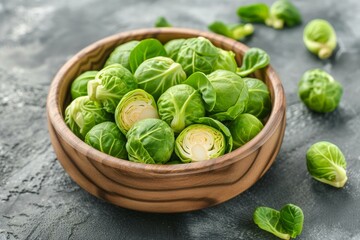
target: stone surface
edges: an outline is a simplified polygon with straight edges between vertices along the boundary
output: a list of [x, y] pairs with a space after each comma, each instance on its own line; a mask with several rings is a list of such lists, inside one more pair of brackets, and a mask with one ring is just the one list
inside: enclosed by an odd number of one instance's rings
[[[348, 239], [360, 239], [360, 150], [359, 146], [360, 104], [359, 98], [360, 88], [359, 78], [360, 46], [360, 2], [355, 0], [294, 1], [302, 13], [304, 23], [298, 27], [278, 31], [258, 24], [254, 36], [244, 43], [262, 48], [270, 54], [272, 64], [282, 79], [287, 98], [287, 128], [283, 145], [275, 163], [264, 177], [249, 190], [223, 204], [195, 212], [176, 214], [152, 214], [133, 211], [114, 206], [96, 198], [84, 191], [71, 180], [57, 160], [50, 143], [47, 130], [45, 108], [47, 92], [53, 76], [65, 61], [85, 46], [108, 35], [131, 29], [151, 27], [158, 16], [163, 15], [176, 26], [206, 30], [206, 25], [215, 20], [222, 20], [229, 23], [238, 21], [235, 10], [238, 6], [256, 1], [225, 0], [221, 1], [182, 0], [178, 1], [154, 0], [115, 0], [107, 1], [85, 0], [72, 1], [38, 0], [34, 1], [16, 0], [0, 0], [0, 218], [0, 239], [247, 239], [276, 239], [271, 235], [257, 228], [252, 220], [252, 214], [257, 205], [278, 208], [287, 203], [294, 203], [303, 209], [305, 216], [303, 234], [297, 239], [329, 239], [333, 240]], [[297, 84], [303, 72], [311, 68], [322, 68], [330, 73], [344, 85], [344, 95], [339, 108], [331, 114], [316, 114], [306, 109], [297, 96]], [[327, 140], [336, 144], [343, 150], [348, 162], [348, 182], [343, 189], [336, 189], [313, 180], [306, 171], [305, 154], [308, 147], [317, 140]], [[328, 19], [335, 27], [339, 40], [339, 48], [335, 56], [323, 62], [307, 52], [301, 40], [304, 24], [314, 18]]]

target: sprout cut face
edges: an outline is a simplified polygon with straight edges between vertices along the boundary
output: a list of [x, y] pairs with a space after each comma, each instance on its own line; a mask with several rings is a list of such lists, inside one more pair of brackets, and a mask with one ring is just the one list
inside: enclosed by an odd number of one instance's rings
[[177, 138], [175, 144], [175, 152], [180, 158], [183, 162], [195, 162], [207, 160], [221, 156], [225, 151], [225, 145], [226, 143], [224, 135], [218, 130], [212, 127], [206, 125], [200, 124], [193, 124], [183, 130]]
[[119, 103], [115, 111], [115, 120], [117, 125], [122, 133], [126, 134], [133, 125], [140, 120], [148, 118], [159, 118], [157, 111], [157, 107], [154, 98], [148, 93], [141, 89], [136, 89], [124, 95], [124, 96]]

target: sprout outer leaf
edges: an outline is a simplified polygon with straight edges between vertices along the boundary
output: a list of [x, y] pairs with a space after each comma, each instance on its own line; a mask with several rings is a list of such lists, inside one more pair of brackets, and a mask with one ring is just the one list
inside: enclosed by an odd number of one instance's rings
[[254, 72], [259, 69], [266, 67], [270, 62], [270, 58], [268, 54], [263, 50], [259, 48], [251, 48], [244, 54], [243, 59], [243, 61], [242, 66], [238, 69], [237, 74], [241, 76], [242, 77], [244, 77]]
[[301, 234], [303, 226], [304, 218], [303, 211], [297, 206], [293, 204], [288, 204], [284, 206], [283, 206], [280, 211], [280, 222], [282, 227], [285, 231], [286, 232], [290, 234], [291, 238], [294, 238]]

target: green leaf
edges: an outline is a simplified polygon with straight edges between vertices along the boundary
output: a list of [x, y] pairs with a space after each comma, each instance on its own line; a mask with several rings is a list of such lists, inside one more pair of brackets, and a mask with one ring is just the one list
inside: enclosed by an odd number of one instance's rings
[[281, 29], [285, 26], [292, 27], [301, 23], [302, 19], [301, 20], [301, 15], [299, 11], [296, 7], [296, 6], [292, 4], [290, 0], [277, 0], [277, 1], [273, 3], [270, 9], [270, 11], [271, 25], [276, 29]]
[[248, 22], [253, 23], [257, 22], [258, 23], [267, 23], [269, 19], [270, 15], [269, 12], [269, 8], [266, 4], [262, 3], [254, 3], [256, 4], [251, 4], [239, 7], [237, 11], [237, 13], [240, 18], [243, 22]]
[[259, 48], [251, 48], [244, 54], [243, 59], [242, 66], [238, 69], [237, 74], [241, 76], [242, 77], [246, 76], [254, 72], [259, 69], [266, 67], [270, 62], [270, 58], [268, 54], [263, 50]]
[[254, 29], [252, 24], [226, 24], [220, 21], [216, 21], [209, 25], [208, 26], [209, 30], [216, 33], [236, 40], [240, 40], [254, 33]]
[[283, 206], [281, 210], [280, 211], [280, 222], [282, 226], [283, 229], [288, 233], [289, 233], [292, 238], [294, 238], [301, 234], [303, 226], [304, 218], [304, 216], [302, 210], [297, 206], [292, 204], [288, 204], [284, 206]]
[[167, 20], [165, 17], [161, 16], [160, 18], [159, 16], [155, 22], [154, 26], [157, 27], [172, 27], [172, 26]]

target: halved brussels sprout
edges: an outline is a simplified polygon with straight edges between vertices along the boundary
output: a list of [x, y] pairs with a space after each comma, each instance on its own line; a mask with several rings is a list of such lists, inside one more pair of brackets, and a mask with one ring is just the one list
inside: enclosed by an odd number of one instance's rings
[[117, 125], [123, 134], [126, 134], [133, 124], [140, 120], [148, 118], [159, 118], [157, 111], [157, 107], [154, 98], [148, 93], [141, 89], [136, 89], [129, 92], [123, 96], [116, 108], [115, 113], [115, 120]]
[[65, 122], [69, 127], [73, 133], [83, 140], [88, 131], [93, 127], [98, 124], [107, 121], [111, 121], [113, 118], [113, 116], [104, 110], [100, 105], [95, 102], [90, 100], [88, 96], [82, 96], [73, 100], [70, 104], [65, 110]]
[[186, 78], [186, 74], [183, 70], [181, 65], [170, 58], [161, 56], [145, 60], [137, 69], [134, 74], [134, 75], [138, 82], [138, 87], [144, 90], [149, 93], [157, 100], [163, 92], [164, 92], [170, 87], [182, 83]]
[[235, 59], [235, 54], [231, 51], [226, 51], [219, 48], [218, 47], [219, 55], [219, 56], [215, 63], [214, 68], [214, 70], [226, 70], [234, 72], [238, 71], [237, 70], [237, 63]]
[[163, 121], [159, 119], [154, 119], [150, 118], [148, 119], [144, 119], [136, 122], [128, 132], [126, 136], [127, 138], [126, 148], [128, 153], [129, 160], [135, 162], [153, 164], [163, 164], [169, 161], [171, 157], [174, 147], [174, 134], [171, 128]]
[[175, 152], [178, 157], [184, 162], [197, 162], [207, 160], [218, 157], [224, 154], [231, 151], [232, 147], [232, 138], [230, 133], [226, 126], [225, 126], [220, 122], [210, 118], [200, 118], [197, 124], [193, 124], [185, 128], [179, 135], [176, 139], [175, 144]]
[[317, 55], [321, 59], [326, 59], [330, 57], [333, 53], [333, 52], [336, 47], [337, 43], [337, 39], [335, 31], [331, 24], [327, 21], [322, 19], [314, 19], [308, 23], [304, 29], [303, 38], [304, 43], [308, 50], [313, 53]]
[[266, 84], [262, 81], [258, 79], [252, 78], [244, 78], [244, 80], [248, 88], [249, 98], [247, 106], [245, 112], [251, 114], [260, 119], [263, 119], [268, 116], [271, 111], [271, 102], [270, 93], [268, 88]]
[[129, 60], [131, 51], [132, 51], [139, 42], [140, 41], [134, 40], [126, 43], [124, 43], [115, 48], [111, 53], [105, 63], [104, 67], [106, 67], [112, 64], [116, 63], [120, 64], [129, 70], [131, 70]]
[[174, 39], [172, 40], [171, 40], [164, 45], [164, 47], [169, 57], [175, 61], [176, 61], [179, 50], [182, 45], [185, 41], [185, 39]]
[[114, 122], [108, 122], [104, 122], [96, 125], [86, 134], [85, 138], [85, 142], [89, 145], [100, 151], [110, 155], [118, 158], [127, 159], [127, 152], [125, 146], [126, 142], [126, 138], [120, 131], [117, 126]]
[[71, 86], [71, 93], [72, 99], [74, 99], [81, 96], [87, 96], [87, 85], [90, 80], [94, 80], [98, 71], [86, 71], [78, 76], [72, 83]]
[[196, 38], [190, 38], [185, 40], [181, 46], [179, 50], [176, 62], [180, 63], [188, 76], [195, 72], [199, 71], [207, 74], [213, 72], [213, 67], [219, 55], [218, 49], [207, 39], [203, 37], [198, 37]]
[[129, 70], [124, 67], [120, 64], [112, 64], [100, 70], [96, 76], [96, 79], [88, 82], [88, 94], [90, 99], [98, 102], [102, 104], [105, 110], [111, 113], [114, 113], [117, 105], [122, 97], [128, 92], [137, 88], [137, 84], [136, 80]]
[[179, 133], [187, 126], [193, 123], [199, 118], [205, 116], [205, 108], [202, 99], [201, 94], [192, 87], [188, 85], [182, 84], [171, 87], [161, 95], [158, 101], [158, 109], [160, 117], [163, 120], [173, 129], [175, 133]]
[[234, 149], [240, 147], [252, 139], [263, 129], [263, 125], [259, 119], [252, 115], [247, 113], [243, 113], [245, 114], [240, 114], [235, 120], [231, 121], [228, 127], [230, 131], [233, 138]]
[[216, 70], [207, 76], [213, 87], [216, 93], [216, 102], [214, 107], [210, 113], [210, 117], [214, 118], [220, 121], [228, 120], [232, 120], [234, 119], [245, 110], [248, 100], [248, 90], [246, 85], [243, 79], [235, 73], [225, 70]]

